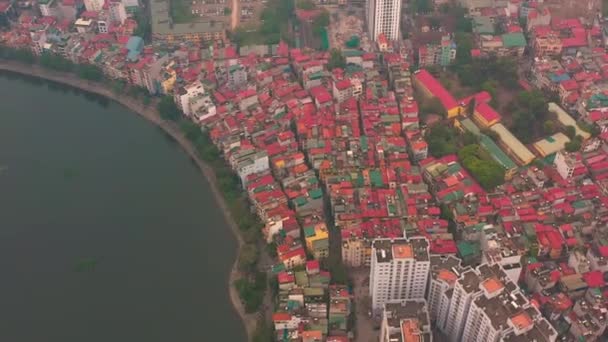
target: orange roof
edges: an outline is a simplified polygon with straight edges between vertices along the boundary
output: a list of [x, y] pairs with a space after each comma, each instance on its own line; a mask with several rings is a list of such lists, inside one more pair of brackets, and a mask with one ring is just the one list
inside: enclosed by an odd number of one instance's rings
[[277, 322], [278, 321], [286, 321], [291, 320], [291, 314], [287, 313], [283, 313], [279, 312], [280, 313], [274, 313], [273, 316], [273, 321]]
[[302, 338], [315, 338], [320, 340], [322, 337], [322, 332], [318, 330], [313, 330], [311, 331], [303, 331], [302, 334]]
[[393, 257], [396, 258], [412, 258], [413, 256], [413, 251], [411, 246], [407, 244], [400, 244], [396, 245], [393, 245], [392, 248]]
[[403, 342], [415, 342], [422, 341], [421, 333], [418, 324], [418, 320], [414, 319], [409, 319], [401, 321], [401, 328], [402, 332]]
[[504, 287], [502, 283], [498, 279], [494, 278], [490, 278], [484, 281], [483, 281], [481, 285], [483, 286], [488, 293], [494, 293], [501, 290]]
[[531, 318], [527, 313], [523, 312], [520, 313], [510, 318], [511, 321], [514, 326], [521, 330], [526, 328], [533, 324], [533, 322]]
[[437, 276], [439, 280], [440, 279], [443, 280], [449, 283], [451, 283], [455, 282], [458, 278], [453, 272], [443, 269], [441, 270], [440, 270]]

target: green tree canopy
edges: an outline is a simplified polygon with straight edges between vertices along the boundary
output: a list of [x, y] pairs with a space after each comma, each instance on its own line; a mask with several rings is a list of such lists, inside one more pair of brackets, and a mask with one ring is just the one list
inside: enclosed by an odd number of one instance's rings
[[157, 108], [161, 116], [164, 120], [177, 121], [181, 116], [181, 112], [175, 103], [171, 96], [163, 96], [159, 102]]

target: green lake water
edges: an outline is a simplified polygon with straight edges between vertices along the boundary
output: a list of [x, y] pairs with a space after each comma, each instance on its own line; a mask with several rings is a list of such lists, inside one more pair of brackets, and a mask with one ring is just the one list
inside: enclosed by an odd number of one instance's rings
[[104, 342], [127, 341], [134, 342], [245, 341], [244, 327], [230, 304], [227, 287], [228, 276], [236, 251], [236, 243], [210, 192], [208, 184], [185, 153], [163, 132], [120, 105], [58, 85], [2, 73], [0, 77], [0, 270], [0, 341], [21, 342]]

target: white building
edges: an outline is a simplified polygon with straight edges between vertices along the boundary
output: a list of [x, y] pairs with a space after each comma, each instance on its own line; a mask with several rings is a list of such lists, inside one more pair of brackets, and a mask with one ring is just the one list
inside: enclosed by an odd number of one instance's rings
[[109, 16], [110, 20], [114, 23], [118, 23], [123, 24], [126, 19], [127, 19], [127, 13], [125, 7], [125, 5], [121, 2], [109, 2]]
[[233, 89], [238, 89], [242, 87], [247, 84], [248, 77], [246, 70], [242, 66], [237, 64], [232, 66], [228, 70], [228, 80], [229, 86]]
[[55, 1], [53, 0], [39, 0], [38, 3], [40, 11], [42, 16], [52, 16], [56, 15], [55, 10]]
[[563, 179], [568, 179], [572, 177], [577, 163], [576, 158], [572, 155], [561, 151], [556, 153], [554, 161], [555, 166], [557, 171]]
[[135, 8], [139, 7], [139, 0], [123, 0], [121, 1], [126, 8]]
[[87, 11], [101, 11], [103, 8], [104, 2], [106, 1], [102, 0], [84, 0], [84, 4]]
[[174, 96], [174, 100], [177, 106], [186, 116], [191, 117], [193, 116], [193, 110], [190, 104], [192, 99], [202, 95], [206, 95], [205, 89], [202, 83], [198, 80], [194, 82], [181, 88], [175, 92]]
[[427, 301], [431, 322], [445, 321], [449, 309], [451, 294], [459, 277], [465, 270], [461, 266], [461, 260], [454, 256], [449, 256], [431, 255], [430, 258], [431, 269], [429, 279], [429, 285], [427, 295]]
[[375, 239], [372, 244], [370, 278], [370, 295], [372, 299], [372, 308], [376, 314], [380, 313], [385, 303], [397, 300], [416, 299], [424, 298], [430, 266], [429, 255], [429, 242], [423, 238], [416, 238], [408, 240], [404, 238], [399, 239]]
[[269, 158], [266, 150], [258, 151], [254, 149], [249, 149], [247, 150], [239, 151], [230, 156], [229, 160], [232, 167], [237, 173], [239, 176], [244, 187], [247, 183], [247, 177], [252, 174], [258, 173], [269, 170]]
[[431, 326], [425, 300], [407, 300], [405, 301], [389, 303], [385, 304], [383, 314], [380, 333], [380, 342], [391, 342], [400, 341], [404, 342], [417, 341], [432, 342]]
[[107, 21], [104, 19], [98, 19], [97, 21], [97, 25], [98, 33], [107, 33], [108, 31], [109, 26]]
[[401, 12], [401, 0], [368, 0], [367, 6], [368, 26], [370, 38], [375, 42], [381, 33], [384, 33], [388, 40], [395, 41], [399, 39], [399, 24]]
[[601, 249], [595, 247], [588, 249], [587, 254], [587, 258], [590, 264], [590, 268], [595, 271], [598, 270], [602, 272], [608, 272], [608, 254], [604, 249], [600, 250]]

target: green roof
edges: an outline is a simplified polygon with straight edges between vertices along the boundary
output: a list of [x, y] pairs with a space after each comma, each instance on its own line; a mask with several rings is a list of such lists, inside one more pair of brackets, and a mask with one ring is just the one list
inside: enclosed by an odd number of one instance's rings
[[518, 47], [525, 47], [527, 43], [523, 33], [519, 32], [513, 32], [515, 33], [511, 33], [503, 34], [502, 37], [503, 45], [505, 48]]
[[471, 120], [467, 118], [465, 119], [460, 121], [461, 125], [469, 132], [473, 133], [473, 134], [478, 136], [481, 133], [480, 130], [476, 124]]
[[494, 26], [489, 17], [478, 16], [473, 18], [473, 30], [475, 33], [482, 34], [494, 34]]
[[296, 284], [300, 286], [308, 286], [308, 277], [305, 271], [296, 271], [295, 274]]
[[370, 170], [370, 177], [372, 185], [377, 187], [381, 187], [384, 185], [380, 171], [376, 170], [372, 170], [371, 172]]
[[515, 163], [497, 146], [491, 138], [481, 133], [480, 141], [480, 145], [489, 152], [492, 158], [507, 170], [513, 169], [517, 167]]
[[361, 136], [360, 140], [361, 146], [361, 150], [363, 151], [367, 151], [368, 149], [368, 143], [367, 136]]
[[354, 57], [361, 56], [363, 55], [363, 51], [359, 50], [343, 50], [342, 53], [343, 56], [346, 57]]
[[315, 231], [314, 226], [303, 227], [305, 237], [310, 237], [315, 235]]
[[304, 205], [307, 204], [307, 201], [305, 197], [301, 196], [294, 199], [294, 203], [299, 207]]
[[581, 201], [576, 201], [572, 203], [572, 207], [576, 208], [577, 209], [583, 208], [591, 204], [588, 201], [584, 200], [579, 200]]
[[321, 198], [323, 194], [322, 189], [318, 188], [311, 191], [309, 191], [309, 194], [312, 199], [317, 199]]
[[462, 241], [457, 243], [457, 247], [460, 255], [463, 257], [471, 256], [475, 255], [479, 253], [479, 246], [470, 242], [466, 241]]

